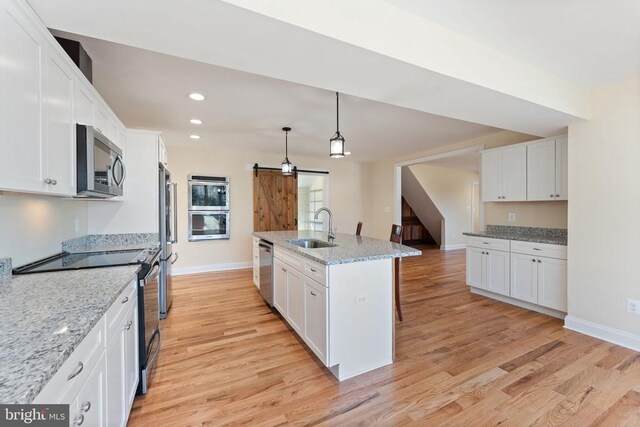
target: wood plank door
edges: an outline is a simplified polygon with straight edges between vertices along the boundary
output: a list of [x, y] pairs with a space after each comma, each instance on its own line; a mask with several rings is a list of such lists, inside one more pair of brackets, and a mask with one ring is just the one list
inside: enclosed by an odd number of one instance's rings
[[298, 218], [298, 193], [297, 178], [295, 175], [289, 176], [285, 176], [279, 171], [267, 171], [259, 170], [257, 176], [254, 175], [254, 231], [270, 231], [297, 230]]

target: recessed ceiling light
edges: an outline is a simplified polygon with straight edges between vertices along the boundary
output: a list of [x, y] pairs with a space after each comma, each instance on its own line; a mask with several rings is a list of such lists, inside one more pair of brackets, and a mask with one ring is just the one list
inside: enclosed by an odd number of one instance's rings
[[205, 96], [199, 93], [190, 93], [189, 96], [190, 99], [197, 101], [203, 101], [205, 98]]
[[345, 156], [348, 156], [352, 154], [350, 151], [346, 151], [344, 152]]
[[196, 140], [200, 139], [200, 136], [198, 135], [192, 134], [194, 135], [190, 135], [190, 138]]
[[196, 119], [192, 119], [191, 118], [190, 123], [197, 125], [198, 125], [202, 124], [202, 120]]

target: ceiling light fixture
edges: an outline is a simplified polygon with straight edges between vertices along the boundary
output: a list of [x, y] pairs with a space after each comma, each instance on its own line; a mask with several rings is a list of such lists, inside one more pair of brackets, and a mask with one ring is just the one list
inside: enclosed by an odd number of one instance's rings
[[200, 139], [200, 136], [198, 135], [192, 134], [194, 135], [190, 135], [190, 138], [196, 140]]
[[198, 119], [191, 119], [190, 122], [191, 124], [200, 125], [202, 124], [202, 121]]
[[199, 93], [194, 93], [196, 92], [188, 94], [189, 98], [195, 101], [203, 101], [205, 98], [205, 96]]
[[285, 133], [285, 158], [283, 162], [282, 163], [282, 171], [283, 175], [288, 176], [292, 175], [293, 173], [293, 166], [291, 162], [289, 161], [288, 156], [288, 132], [292, 130], [291, 129], [290, 127], [283, 127], [282, 129]]
[[345, 156], [344, 150], [345, 138], [340, 134], [339, 127], [339, 94], [340, 93], [336, 92], [336, 115], [337, 129], [335, 134], [330, 140], [330, 157], [335, 158], [341, 158]]

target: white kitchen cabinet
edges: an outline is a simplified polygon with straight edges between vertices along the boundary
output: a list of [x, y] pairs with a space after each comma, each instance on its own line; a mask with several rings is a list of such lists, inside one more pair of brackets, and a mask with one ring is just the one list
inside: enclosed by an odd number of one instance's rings
[[108, 132], [110, 128], [110, 119], [108, 109], [100, 100], [96, 103], [95, 116], [95, 127], [97, 131], [104, 135], [108, 137]]
[[327, 323], [328, 317], [327, 310], [327, 296], [325, 287], [311, 279], [305, 277], [304, 282], [304, 326], [303, 337], [306, 343], [321, 361], [326, 364], [327, 362]]
[[568, 200], [567, 170], [568, 140], [566, 136], [551, 138], [533, 143], [527, 144], [527, 200], [531, 201]]
[[164, 164], [162, 165], [167, 166], [168, 162], [168, 154], [166, 145], [166, 141], [162, 135], [160, 135], [158, 139], [158, 153], [159, 163]]
[[278, 259], [274, 259], [273, 276], [274, 274], [273, 282], [274, 306], [282, 315], [286, 317], [287, 297], [287, 265]]
[[538, 281], [538, 304], [550, 308], [565, 312], [567, 311], [567, 261], [558, 259], [540, 257], [538, 260], [538, 271], [537, 275]]
[[467, 285], [481, 288], [485, 288], [484, 279], [484, 255], [485, 251], [483, 249], [472, 247], [468, 247], [466, 250], [466, 269]]
[[491, 250], [485, 252], [486, 280], [485, 278], [486, 290], [503, 295], [509, 295], [509, 268], [510, 266], [509, 253], [507, 252]]
[[93, 370], [78, 394], [75, 400], [70, 406], [70, 421], [72, 426], [82, 425], [100, 427], [111, 425], [107, 422], [105, 410], [106, 394], [106, 366], [103, 354], [98, 363]]
[[4, 6], [0, 9], [0, 92], [0, 152], [0, 189], [45, 193], [48, 189], [48, 185], [44, 183], [43, 171], [46, 158], [44, 135], [43, 96], [42, 85], [44, 78], [46, 59], [46, 40], [39, 30], [30, 21], [22, 10], [16, 7], [10, 2], [4, 2]]
[[62, 57], [50, 47], [47, 52], [45, 91], [44, 103], [46, 152], [45, 182], [49, 182], [49, 193], [65, 196], [76, 196], [76, 131], [74, 109], [75, 102], [74, 83], [75, 78], [74, 71]]
[[91, 126], [95, 126], [95, 119], [94, 115], [96, 102], [96, 98], [89, 84], [79, 80], [76, 86], [75, 96], [76, 102], [76, 123]]
[[511, 201], [522, 201], [526, 200], [527, 192], [527, 155], [525, 146], [519, 145], [512, 147], [489, 150], [482, 153], [482, 198], [484, 202]]
[[305, 318], [305, 312], [304, 314], [305, 304], [304, 300], [305, 296], [305, 287], [302, 273], [293, 268], [287, 268], [286, 273], [286, 287], [287, 291], [285, 316], [289, 323], [298, 334], [302, 336], [304, 334]]
[[538, 303], [538, 265], [536, 257], [526, 254], [511, 253], [511, 281], [510, 286], [511, 292], [510, 296], [527, 302]]
[[260, 239], [253, 236], [252, 265], [253, 263], [253, 282], [256, 287], [260, 290], [260, 274], [259, 243]]

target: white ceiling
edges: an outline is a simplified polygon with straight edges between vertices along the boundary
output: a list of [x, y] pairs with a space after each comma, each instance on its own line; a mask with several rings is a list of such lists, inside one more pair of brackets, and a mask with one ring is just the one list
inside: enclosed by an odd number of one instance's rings
[[640, 75], [640, 0], [510, 0], [384, 0], [401, 8], [503, 52], [522, 61], [553, 73], [565, 79], [587, 86], [602, 85]]
[[466, 171], [479, 172], [480, 170], [480, 161], [481, 157], [480, 150], [476, 152], [470, 152], [448, 157], [441, 158], [422, 163], [424, 165], [440, 167]]
[[[167, 142], [172, 145], [206, 145], [278, 154], [284, 151], [284, 133], [280, 130], [284, 126], [292, 126], [289, 136], [289, 155], [293, 159], [297, 156], [328, 156], [329, 138], [335, 133], [335, 93], [329, 91], [130, 47], [105, 41], [59, 32], [55, 33], [80, 41], [93, 60], [94, 85], [127, 127], [160, 130], [172, 136]], [[347, 95], [340, 95], [340, 129], [346, 139], [346, 149], [353, 153], [349, 160], [365, 162], [400, 156], [497, 132], [496, 128], [461, 121]], [[186, 96], [192, 90], [206, 95], [204, 102], [194, 102]], [[202, 119], [202, 126], [188, 123], [191, 118]], [[193, 132], [202, 138], [196, 141], [189, 138]]]

